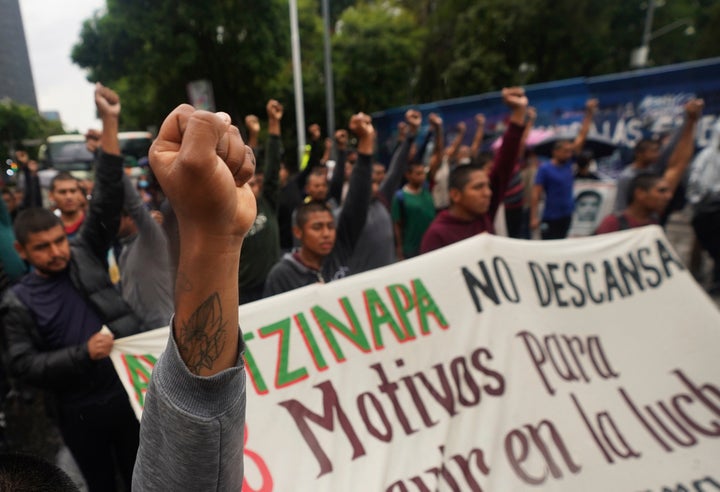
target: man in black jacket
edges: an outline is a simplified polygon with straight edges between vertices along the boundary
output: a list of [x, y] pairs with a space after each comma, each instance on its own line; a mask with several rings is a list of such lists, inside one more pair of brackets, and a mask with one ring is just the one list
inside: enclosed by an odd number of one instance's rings
[[[115, 339], [142, 331], [142, 323], [113, 287], [107, 272], [107, 252], [118, 228], [123, 200], [123, 163], [117, 137], [120, 102], [114, 92], [98, 84], [95, 95], [96, 105], [103, 122], [102, 149], [96, 169], [96, 192], [83, 228], [77, 237], [70, 243], [60, 220], [48, 210], [35, 208], [24, 211], [15, 220], [16, 250], [35, 269], [7, 292], [1, 305], [11, 371], [18, 379], [49, 390], [54, 398], [58, 426], [65, 442], [79, 466], [91, 491], [115, 490], [115, 472], [119, 470], [128, 491], [138, 444], [139, 427], [121, 383], [108, 357]], [[101, 330], [105, 324], [111, 331]]]

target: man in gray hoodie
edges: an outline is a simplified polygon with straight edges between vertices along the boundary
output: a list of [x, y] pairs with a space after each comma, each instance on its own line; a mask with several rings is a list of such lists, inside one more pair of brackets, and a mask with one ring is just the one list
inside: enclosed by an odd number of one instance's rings
[[331, 210], [325, 203], [311, 202], [302, 205], [296, 209], [293, 233], [302, 246], [296, 251], [285, 255], [271, 270], [266, 281], [264, 296], [267, 297], [315, 283], [325, 283], [350, 275], [349, 261], [366, 221], [371, 194], [371, 167], [375, 138], [375, 133], [370, 116], [360, 113], [351, 118], [350, 128], [358, 137], [358, 159], [351, 176], [348, 194], [336, 226]]

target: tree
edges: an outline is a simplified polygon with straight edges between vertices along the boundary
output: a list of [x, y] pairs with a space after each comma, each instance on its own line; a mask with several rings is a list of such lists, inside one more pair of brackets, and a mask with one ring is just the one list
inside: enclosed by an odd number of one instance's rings
[[282, 62], [289, 54], [286, 29], [276, 29], [283, 16], [281, 0], [259, 2], [252, 0], [219, 0], [209, 4], [187, 0], [107, 0], [107, 12], [86, 21], [82, 29], [80, 42], [73, 48], [72, 59], [80, 66], [88, 69], [90, 81], [100, 81], [115, 88], [121, 95], [124, 107], [123, 126], [136, 128], [157, 125], [175, 105], [187, 101], [186, 84], [194, 80], [207, 79], [212, 83], [217, 109], [228, 112], [235, 120], [250, 112], [261, 112], [267, 97], [267, 82], [275, 76]]
[[51, 135], [65, 133], [59, 121], [50, 121], [43, 118], [33, 107], [16, 103], [8, 99], [0, 100], [0, 156], [3, 160], [25, 140], [32, 140], [43, 139]]
[[346, 9], [340, 17], [333, 40], [333, 57], [335, 77], [335, 92], [340, 110], [340, 121], [346, 120], [353, 111], [370, 112], [407, 103], [412, 99], [413, 89], [417, 79], [417, 71], [423, 32], [418, 26], [414, 17], [409, 11], [391, 2], [367, 2]]

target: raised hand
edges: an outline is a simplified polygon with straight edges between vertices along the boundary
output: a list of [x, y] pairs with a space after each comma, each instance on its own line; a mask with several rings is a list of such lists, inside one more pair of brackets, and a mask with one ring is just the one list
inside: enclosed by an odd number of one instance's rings
[[704, 106], [704, 99], [692, 99], [686, 103], [685, 107], [685, 111], [688, 118], [693, 121], [697, 121], [700, 117], [702, 113]]
[[104, 119], [106, 117], [111, 117], [118, 118], [121, 110], [120, 99], [116, 92], [98, 82], [95, 89], [95, 101], [100, 119]]
[[308, 128], [309, 136], [312, 141], [316, 141], [320, 139], [321, 135], [321, 129], [319, 125], [317, 124], [311, 124]]
[[358, 138], [358, 142], [357, 149], [360, 154], [372, 155], [374, 150], [375, 134], [375, 130], [372, 124], [372, 118], [368, 115], [363, 113], [359, 113], [352, 116], [350, 121], [349, 128]]
[[266, 108], [268, 119], [275, 120], [281, 120], [283, 116], [284, 109], [282, 105], [276, 100], [272, 99], [267, 102]]
[[347, 147], [348, 139], [348, 135], [347, 131], [343, 129], [336, 130], [334, 137], [338, 150], [345, 150]]
[[417, 132], [422, 122], [422, 116], [420, 112], [414, 109], [406, 110], [405, 117], [405, 121], [410, 126], [410, 130], [413, 134]]
[[182, 238], [212, 238], [219, 247], [237, 248], [255, 219], [256, 211], [256, 202], [250, 187], [246, 184], [254, 172], [255, 162], [251, 149], [244, 144], [237, 127], [231, 125], [230, 117], [224, 113], [212, 113], [195, 109], [189, 105], [185, 104], [178, 107], [166, 118], [150, 151], [150, 165], [177, 216]]
[[503, 101], [511, 110], [511, 120], [512, 122], [521, 126], [525, 124], [525, 117], [529, 102], [524, 90], [522, 87], [511, 87], [502, 89], [502, 97]]
[[244, 120], [245, 126], [249, 134], [256, 134], [260, 132], [260, 124], [259, 120], [257, 116], [252, 114], [246, 116]]
[[442, 119], [438, 114], [434, 113], [430, 113], [428, 117], [429, 124], [436, 130], [442, 127], [443, 123]]
[[276, 100], [272, 99], [268, 101], [266, 106], [266, 110], [268, 118], [268, 133], [271, 135], [280, 135], [280, 123], [283, 116], [284, 109], [282, 105]]

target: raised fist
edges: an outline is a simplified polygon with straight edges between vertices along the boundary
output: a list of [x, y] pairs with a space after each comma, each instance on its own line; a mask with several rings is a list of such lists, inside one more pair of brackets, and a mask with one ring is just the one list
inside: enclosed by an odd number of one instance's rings
[[231, 125], [230, 115], [197, 110], [185, 104], [176, 108], [164, 121], [149, 154], [151, 167], [178, 218], [182, 238], [198, 234], [229, 245], [236, 239], [240, 242], [254, 221], [256, 213], [256, 200], [247, 182], [253, 176], [255, 164], [253, 152], [243, 141], [237, 128]]
[[441, 117], [435, 113], [431, 113], [428, 117], [429, 124], [434, 128], [436, 129], [442, 127], [443, 121]]
[[321, 135], [321, 130], [319, 125], [317, 124], [311, 124], [308, 128], [308, 130], [311, 140], [316, 141], [320, 139]]
[[268, 101], [266, 106], [267, 114], [269, 119], [277, 120], [281, 120], [283, 116], [284, 107], [277, 101], [272, 99]]
[[258, 134], [260, 131], [260, 124], [259, 120], [257, 116], [251, 114], [246, 116], [244, 120], [245, 126], [249, 134]]
[[95, 89], [95, 102], [98, 113], [101, 119], [105, 117], [111, 117], [115, 118], [119, 117], [121, 108], [119, 96], [116, 92], [98, 82]]
[[410, 127], [413, 132], [416, 132], [419, 128], [422, 122], [422, 116], [420, 112], [414, 109], [406, 110], [405, 116], [405, 120]]
[[529, 102], [524, 90], [522, 87], [512, 87], [508, 88], [502, 88], [502, 98], [504, 103], [512, 109], [523, 109], [528, 107]]

